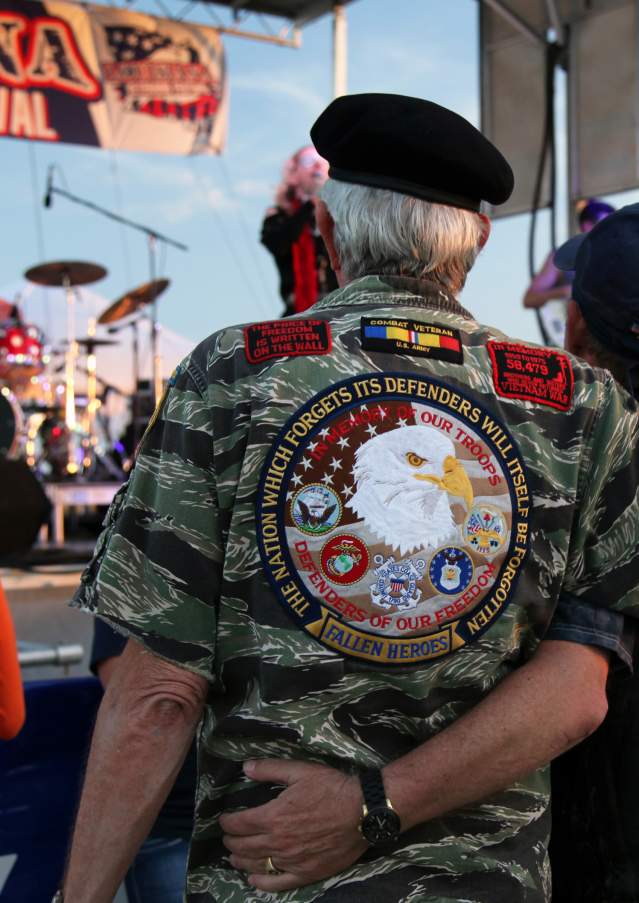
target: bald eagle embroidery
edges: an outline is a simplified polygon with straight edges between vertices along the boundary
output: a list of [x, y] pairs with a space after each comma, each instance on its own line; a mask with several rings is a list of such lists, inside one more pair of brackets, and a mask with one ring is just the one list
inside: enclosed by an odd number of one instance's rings
[[410, 554], [417, 550], [434, 548], [456, 538], [459, 532], [451, 511], [450, 496], [462, 498], [469, 512], [474, 498], [472, 486], [461, 462], [456, 459], [453, 442], [432, 427], [414, 425], [395, 429], [370, 439], [357, 449], [353, 474], [358, 488], [348, 505], [374, 534], [402, 555]]

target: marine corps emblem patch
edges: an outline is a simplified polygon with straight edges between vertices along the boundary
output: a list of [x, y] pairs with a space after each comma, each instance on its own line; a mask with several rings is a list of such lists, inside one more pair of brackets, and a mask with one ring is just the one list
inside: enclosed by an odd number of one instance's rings
[[260, 480], [257, 508], [258, 541], [263, 565], [277, 596], [297, 625], [334, 651], [373, 663], [399, 665], [416, 664], [452, 652], [482, 635], [499, 618], [511, 598], [528, 550], [530, 501], [526, 470], [515, 441], [503, 425], [468, 395], [430, 378], [399, 374], [370, 374], [347, 380], [315, 396], [288, 421], [268, 454]]

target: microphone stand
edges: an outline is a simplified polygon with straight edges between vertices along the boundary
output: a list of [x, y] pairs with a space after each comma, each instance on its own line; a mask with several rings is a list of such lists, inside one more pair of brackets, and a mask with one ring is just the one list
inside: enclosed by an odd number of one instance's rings
[[[95, 203], [72, 193], [53, 184], [53, 170], [51, 166], [44, 205], [50, 208], [53, 195], [57, 195], [106, 217], [143, 233], [147, 237], [149, 250], [149, 260], [150, 282], [154, 281], [156, 277], [157, 263], [157, 243], [162, 242], [185, 252], [189, 250], [187, 246], [145, 225], [126, 218]], [[159, 325], [157, 319], [157, 297], [152, 300], [151, 327], [151, 345], [153, 365], [152, 391], [155, 405], [159, 401], [162, 386], [161, 365], [161, 359], [159, 353]], [[137, 393], [137, 382], [135, 389]]]
[[137, 446], [138, 438], [138, 429], [140, 416], [139, 393], [140, 377], [139, 354], [139, 326], [140, 316], [138, 316], [121, 325], [109, 327], [107, 331], [110, 334], [116, 334], [128, 328], [132, 328], [133, 368], [133, 382], [134, 388], [131, 402], [132, 426], [132, 445], [134, 450]]

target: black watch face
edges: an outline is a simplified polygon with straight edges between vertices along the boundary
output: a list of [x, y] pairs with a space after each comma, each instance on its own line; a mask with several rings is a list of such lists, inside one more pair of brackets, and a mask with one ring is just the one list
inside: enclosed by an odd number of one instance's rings
[[361, 833], [370, 845], [379, 845], [394, 842], [399, 838], [400, 830], [400, 820], [398, 814], [385, 806], [381, 806], [371, 810], [363, 818], [361, 824]]

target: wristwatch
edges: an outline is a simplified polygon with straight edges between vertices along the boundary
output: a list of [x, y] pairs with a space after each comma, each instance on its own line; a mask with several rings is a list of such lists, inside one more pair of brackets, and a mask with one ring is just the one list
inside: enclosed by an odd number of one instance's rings
[[58, 890], [52, 899], [51, 903], [64, 903], [64, 899], [63, 892], [62, 890]]
[[360, 781], [364, 799], [363, 812], [359, 827], [360, 832], [364, 838], [371, 846], [378, 847], [397, 841], [401, 830], [401, 822], [390, 801], [386, 796], [381, 771], [377, 769], [371, 769], [360, 773]]

